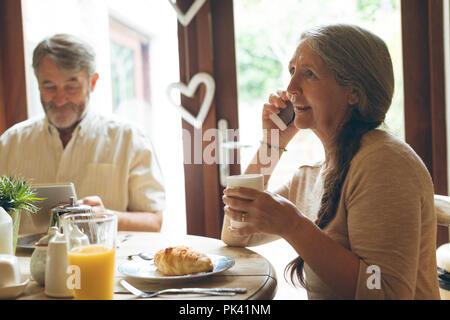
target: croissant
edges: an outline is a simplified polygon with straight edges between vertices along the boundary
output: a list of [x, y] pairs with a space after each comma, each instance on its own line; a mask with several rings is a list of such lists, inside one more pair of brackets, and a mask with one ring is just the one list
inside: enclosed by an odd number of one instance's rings
[[160, 250], [154, 256], [154, 264], [161, 273], [171, 276], [192, 274], [195, 273], [212, 271], [214, 267], [210, 258], [204, 254], [197, 251], [189, 247], [183, 246], [175, 246]]

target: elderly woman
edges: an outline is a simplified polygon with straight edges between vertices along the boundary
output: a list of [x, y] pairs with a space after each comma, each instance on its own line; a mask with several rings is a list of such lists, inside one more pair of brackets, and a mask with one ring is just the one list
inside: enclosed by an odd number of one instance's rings
[[[312, 29], [303, 33], [299, 44], [288, 66], [291, 77], [287, 90], [272, 94], [263, 109], [263, 130], [268, 132], [246, 174], [261, 173], [264, 168], [260, 161], [260, 156], [269, 152], [280, 158], [290, 140], [302, 129], [311, 129], [321, 141], [325, 150], [325, 161], [320, 165], [300, 167], [290, 181], [273, 193], [244, 188], [228, 188], [224, 191], [225, 215], [222, 240], [231, 246], [247, 246], [258, 245], [280, 237], [285, 239], [300, 256], [288, 265], [286, 271], [294, 283], [305, 285], [310, 299], [440, 299], [436, 271], [436, 218], [434, 212], [432, 179], [422, 161], [408, 145], [390, 134], [377, 128], [384, 120], [392, 99], [394, 84], [392, 64], [387, 47], [379, 37], [359, 27], [347, 25], [332, 25]], [[271, 143], [271, 130], [276, 128], [269, 116], [286, 107], [286, 100], [291, 100], [295, 110], [295, 120], [285, 131], [279, 132], [278, 146]], [[234, 228], [230, 227], [230, 219], [241, 221], [244, 214], [246, 227]], [[265, 181], [266, 186], [270, 176], [266, 170]]]

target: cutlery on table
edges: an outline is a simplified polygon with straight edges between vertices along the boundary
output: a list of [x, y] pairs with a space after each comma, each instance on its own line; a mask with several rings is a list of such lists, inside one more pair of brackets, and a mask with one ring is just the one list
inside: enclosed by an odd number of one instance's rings
[[124, 236], [118, 239], [118, 244], [117, 242], [116, 248], [120, 248], [124, 242], [125, 242], [130, 238], [133, 236], [130, 234], [125, 234]]
[[154, 255], [150, 253], [142, 252], [141, 253], [129, 255], [128, 258], [128, 260], [131, 260], [133, 257], [137, 256], [144, 260], [153, 260]]
[[156, 296], [161, 294], [168, 293], [193, 293], [213, 295], [222, 296], [232, 296], [238, 293], [244, 293], [247, 291], [246, 288], [190, 288], [170, 289], [166, 289], [155, 291], [142, 291], [133, 286], [125, 280], [123, 279], [119, 281], [123, 287], [135, 295], [142, 298], [148, 298]]

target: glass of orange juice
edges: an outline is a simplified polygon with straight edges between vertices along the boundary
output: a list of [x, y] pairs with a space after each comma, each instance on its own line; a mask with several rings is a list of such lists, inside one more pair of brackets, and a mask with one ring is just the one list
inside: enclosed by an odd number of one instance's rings
[[69, 262], [69, 271], [73, 272], [67, 284], [72, 286], [75, 299], [80, 300], [112, 300], [114, 291], [115, 254], [117, 231], [117, 216], [110, 213], [82, 213], [80, 214], [69, 214], [62, 217], [62, 223], [63, 231], [66, 237]]

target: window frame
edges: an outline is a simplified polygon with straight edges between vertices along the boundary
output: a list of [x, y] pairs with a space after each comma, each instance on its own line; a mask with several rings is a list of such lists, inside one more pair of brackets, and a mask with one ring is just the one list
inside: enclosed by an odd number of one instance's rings
[[0, 63], [0, 135], [7, 129], [15, 124], [28, 119], [27, 98], [25, 67], [24, 38], [23, 34], [22, 11], [21, 1], [9, 0], [0, 0], [0, 31]]
[[[180, 82], [187, 83], [197, 72], [207, 72], [215, 79], [215, 94], [210, 111], [201, 129], [196, 129], [183, 119], [182, 126], [192, 137], [204, 133], [207, 129], [217, 128], [218, 119], [227, 119], [229, 129], [238, 129], [238, 123], [236, 65], [235, 56], [233, 12], [232, 0], [211, 1], [207, 0], [190, 24], [186, 27], [178, 23], [179, 50], [180, 64]], [[218, 164], [190, 164], [190, 155], [194, 153], [194, 143], [189, 143], [191, 150], [184, 150], [187, 230], [188, 234], [220, 238], [223, 218], [223, 203], [221, 199], [223, 188], [220, 184]], [[200, 87], [194, 99], [189, 99], [182, 95], [181, 102], [186, 109], [193, 114], [197, 113], [204, 94], [204, 88]], [[177, 5], [185, 13], [194, 1], [188, 0], [178, 0]], [[230, 174], [240, 174], [240, 165], [232, 164], [230, 168]], [[202, 151], [208, 145], [212, 142], [203, 142]]]
[[133, 28], [127, 25], [119, 19], [113, 16], [110, 16], [109, 21], [110, 41], [114, 42], [119, 45], [126, 47], [133, 51], [133, 57], [135, 66], [134, 71], [134, 94], [135, 98], [146, 102], [151, 106], [150, 78], [149, 53], [150, 39]]
[[[423, 160], [433, 180], [435, 190], [435, 194], [448, 195], [447, 158], [447, 150], [445, 84], [444, 51], [444, 23], [443, 2], [432, 0], [401, 0], [403, 59], [404, 89], [405, 139]], [[438, 225], [437, 246], [449, 242], [448, 228]]]

